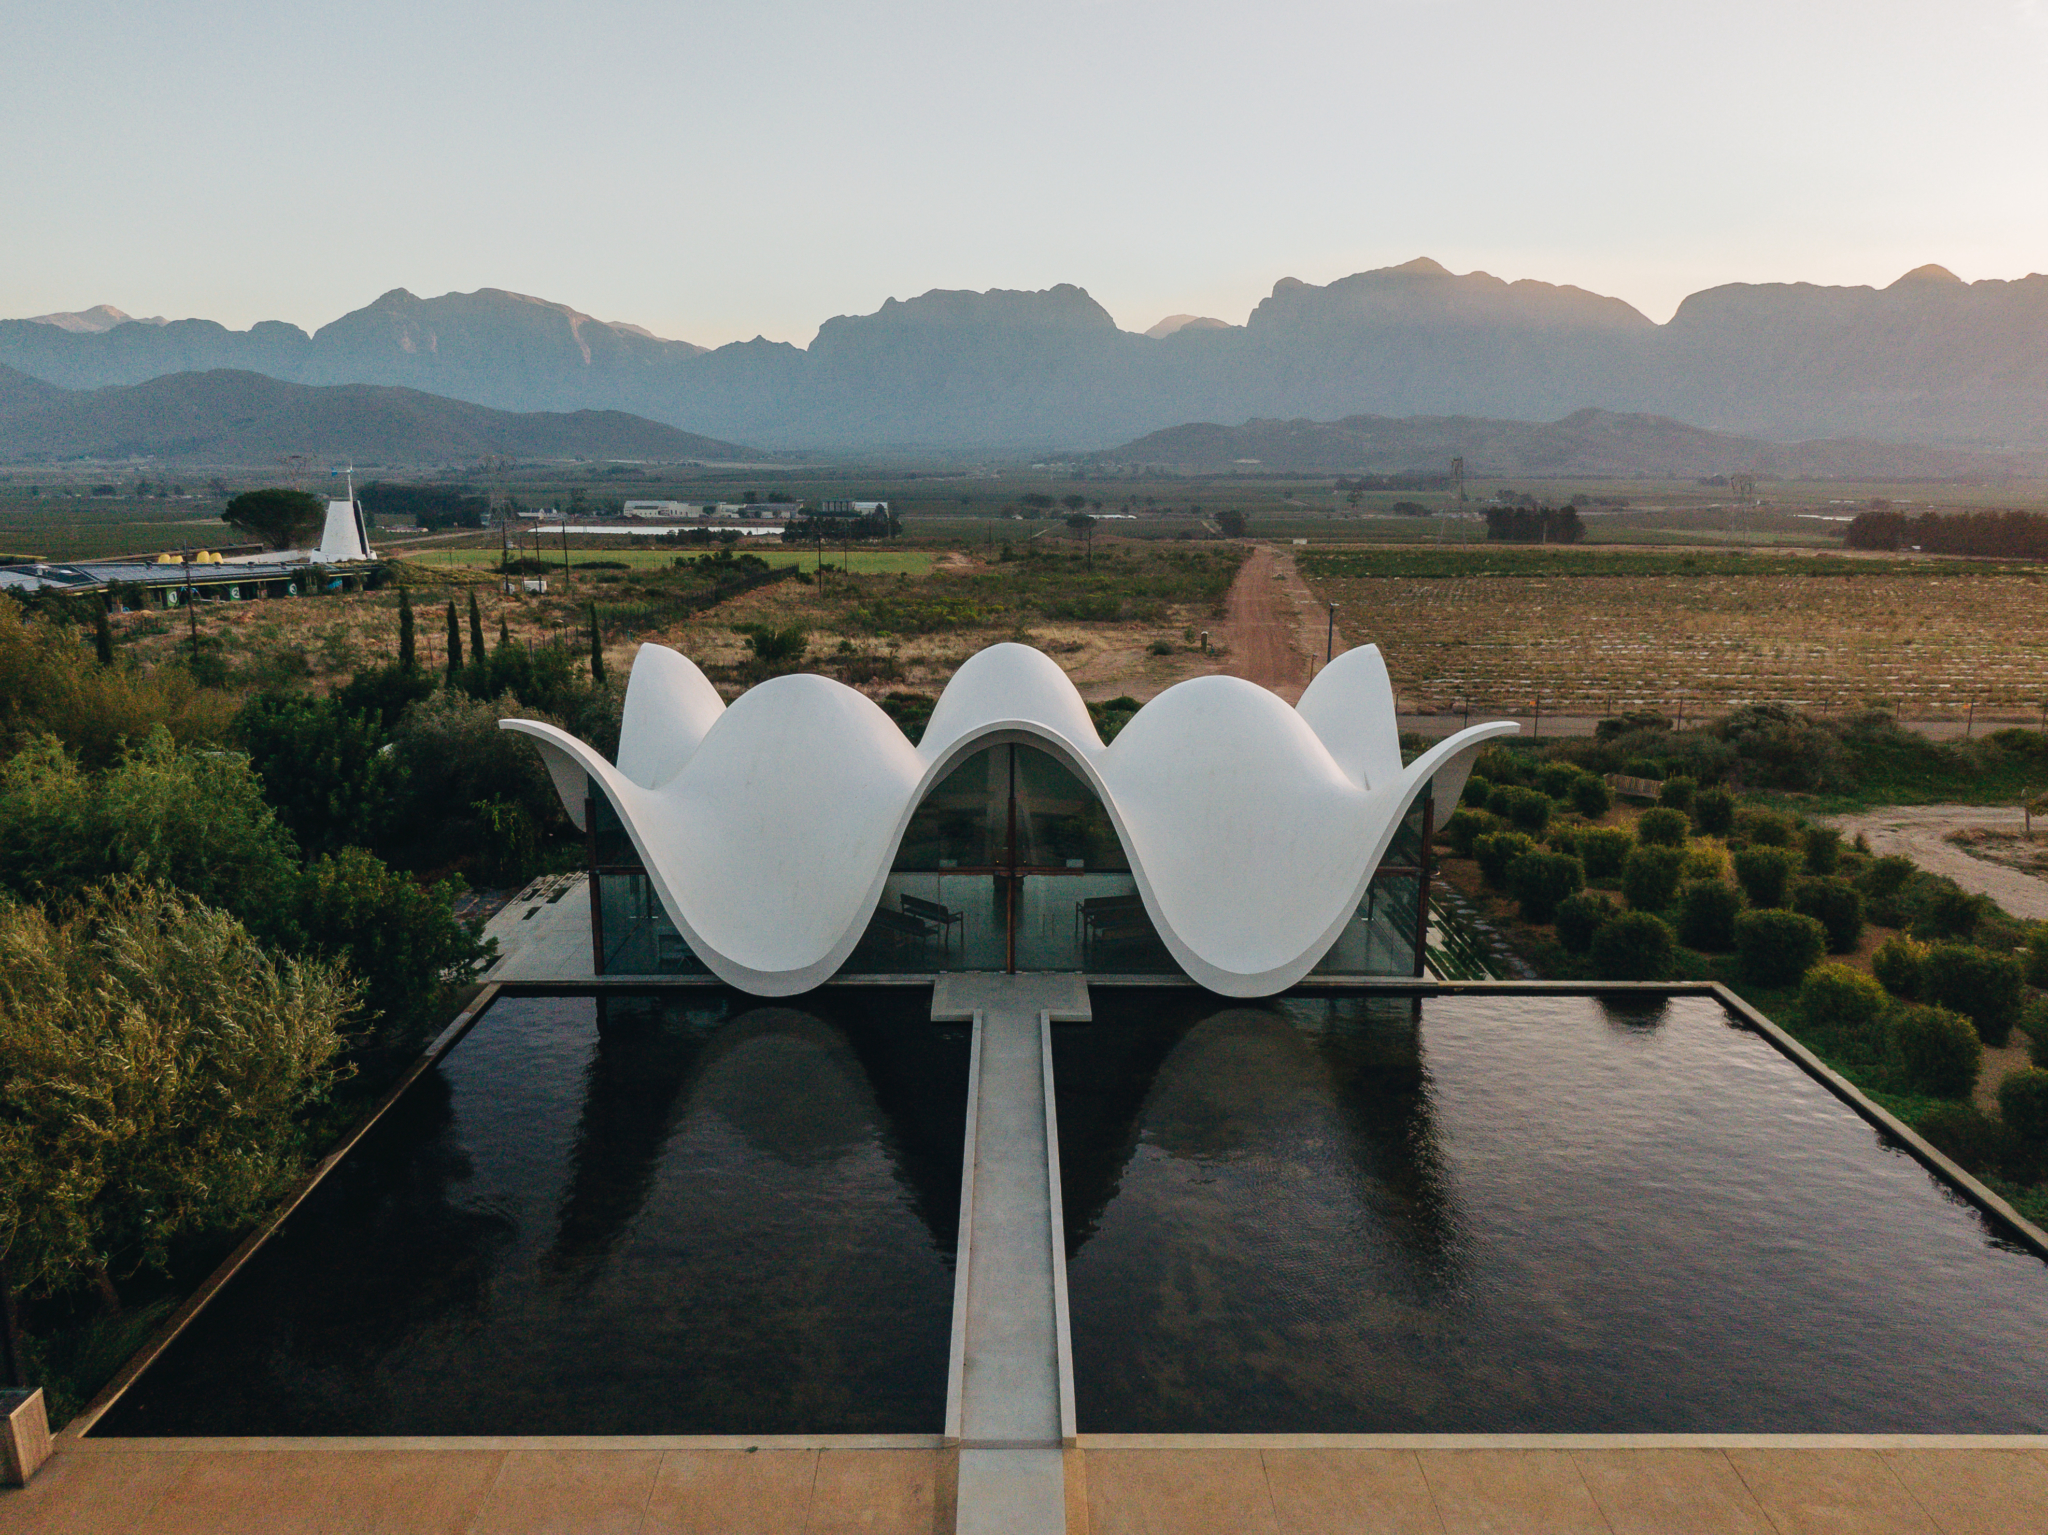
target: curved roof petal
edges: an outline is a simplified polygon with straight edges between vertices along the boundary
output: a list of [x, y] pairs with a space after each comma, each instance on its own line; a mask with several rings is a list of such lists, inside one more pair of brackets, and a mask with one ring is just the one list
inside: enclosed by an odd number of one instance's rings
[[1104, 747], [1075, 686], [1049, 657], [1022, 645], [1000, 644], [971, 657], [948, 683], [916, 748], [871, 699], [815, 674], [781, 677], [750, 690], [728, 709], [693, 663], [666, 648], [643, 645], [634, 663], [618, 766], [555, 726], [509, 719], [502, 726], [534, 737], [575, 820], [581, 826], [585, 774], [614, 805], [671, 920], [711, 970], [732, 985], [760, 995], [793, 995], [830, 979], [867, 930], [912, 813], [940, 780], [968, 755], [995, 741], [1024, 738], [1043, 745], [1096, 791], [1122, 841], [1147, 912], [1175, 960], [1197, 981], [1229, 996], [1269, 995], [1299, 981], [1344, 930], [1407, 811], [1430, 783], [1453, 802], [1483, 742], [1518, 731], [1507, 721], [1469, 727], [1402, 767], [1391, 687], [1376, 647], [1354, 649], [1325, 669], [1297, 708], [1243, 679], [1206, 675], [1171, 687], [1150, 702]]

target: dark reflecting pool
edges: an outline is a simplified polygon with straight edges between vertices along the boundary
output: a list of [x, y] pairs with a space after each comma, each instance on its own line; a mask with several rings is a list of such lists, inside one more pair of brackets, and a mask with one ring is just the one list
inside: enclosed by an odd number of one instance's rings
[[98, 1426], [108, 1435], [936, 1432], [942, 1428], [969, 1040], [965, 1030], [932, 1027], [923, 990], [780, 1007], [711, 991], [652, 996], [500, 998], [452, 1053], [402, 1100]]
[[1079, 1425], [1083, 1432], [2041, 1432], [2048, 1429], [2048, 1269], [1710, 998], [1678, 998], [1634, 1012], [1587, 998], [1295, 999], [1231, 1006], [1212, 997], [1096, 990], [1094, 1025], [1056, 1030], [1055, 1050]]

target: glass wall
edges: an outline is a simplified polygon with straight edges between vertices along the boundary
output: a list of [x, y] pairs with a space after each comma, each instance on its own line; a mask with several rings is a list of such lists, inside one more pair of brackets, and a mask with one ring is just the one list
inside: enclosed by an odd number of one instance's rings
[[[871, 923], [841, 969], [848, 974], [927, 974], [945, 971], [1084, 971], [1096, 975], [1180, 973], [1143, 906], [1121, 842], [1095, 793], [1051, 755], [1027, 744], [1004, 744], [976, 753], [947, 776], [914, 812]], [[599, 944], [606, 974], [706, 973], [707, 968], [668, 919], [609, 801], [593, 790], [589, 809], [592, 874], [598, 889]], [[1313, 973], [1382, 976], [1417, 975], [1420, 910], [1426, 887], [1419, 864], [1429, 811], [1420, 803], [1402, 825], [1357, 911]]]

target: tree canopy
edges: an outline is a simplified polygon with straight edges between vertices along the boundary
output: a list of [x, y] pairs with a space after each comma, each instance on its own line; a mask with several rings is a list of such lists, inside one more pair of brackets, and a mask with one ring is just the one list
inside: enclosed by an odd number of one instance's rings
[[324, 527], [326, 504], [308, 492], [288, 488], [274, 487], [245, 492], [230, 500], [220, 516], [224, 522], [262, 539], [274, 549], [289, 549], [309, 540]]

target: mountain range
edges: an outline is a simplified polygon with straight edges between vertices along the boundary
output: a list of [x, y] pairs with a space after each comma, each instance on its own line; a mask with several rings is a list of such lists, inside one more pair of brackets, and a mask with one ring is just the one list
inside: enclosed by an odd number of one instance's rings
[[1157, 466], [1185, 473], [1268, 471], [1386, 475], [1417, 472], [1441, 475], [1453, 457], [1462, 457], [1474, 478], [1685, 478], [1739, 474], [1785, 479], [1915, 480], [2002, 477], [2040, 473], [2041, 461], [1927, 445], [1856, 439], [1822, 439], [1789, 444], [1705, 430], [1668, 418], [1587, 408], [1553, 423], [1456, 416], [1379, 417], [1360, 414], [1333, 422], [1256, 420], [1234, 427], [1202, 423], [1171, 428], [1090, 457], [1101, 465]]
[[547, 460], [596, 459], [733, 462], [760, 461], [759, 452], [616, 411], [512, 413], [386, 384], [307, 386], [228, 368], [168, 374], [137, 384], [68, 392], [0, 366], [0, 459], [129, 458], [181, 459], [223, 464], [270, 462], [286, 452], [377, 465], [463, 463], [485, 455]]
[[2048, 446], [2048, 275], [1964, 283], [1940, 267], [1923, 266], [1883, 288], [1737, 283], [1693, 294], [1661, 325], [1621, 300], [1571, 286], [1453, 273], [1426, 258], [1317, 285], [1282, 278], [1241, 324], [1176, 314], [1143, 334], [1124, 331], [1085, 290], [1067, 283], [1035, 292], [938, 290], [825, 322], [807, 348], [757, 339], [709, 350], [533, 297], [492, 289], [423, 299], [399, 288], [311, 333], [278, 321], [235, 332], [207, 320], [68, 325], [115, 310], [0, 322], [0, 363], [68, 389], [137, 383], [169, 373], [230, 367], [300, 384], [393, 384], [512, 411], [618, 409], [721, 437], [788, 449], [1090, 450], [1191, 421], [1428, 415], [1552, 422], [1582, 408], [1676, 418], [1711, 430], [1782, 442], [1854, 436], [1988, 448]]

